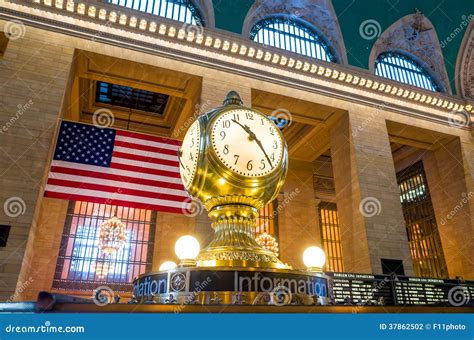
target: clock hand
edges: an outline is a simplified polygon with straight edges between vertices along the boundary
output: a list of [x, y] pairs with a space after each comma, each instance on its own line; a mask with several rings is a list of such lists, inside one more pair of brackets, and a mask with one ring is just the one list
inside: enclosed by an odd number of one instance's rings
[[270, 165], [271, 169], [273, 169], [273, 167], [272, 163], [265, 150], [263, 147], [262, 143], [256, 138], [255, 139], [255, 140], [260, 148], [263, 152], [266, 158]]
[[251, 140], [256, 140], [256, 135], [252, 132], [248, 126], [244, 125], [243, 125], [234, 119], [231, 120], [243, 128], [248, 134]]
[[257, 144], [263, 152], [266, 158], [269, 163], [271, 168], [273, 168], [273, 167], [272, 163], [265, 150], [261, 142], [257, 137], [255, 133], [246, 125], [243, 125], [234, 119], [231, 120], [240, 126], [248, 133], [251, 140], [255, 140], [257, 143]]
[[182, 150], [180, 149], [179, 148], [178, 155], [179, 162], [183, 169], [187, 169], [186, 168], [182, 162], [181, 158], [182, 156]]

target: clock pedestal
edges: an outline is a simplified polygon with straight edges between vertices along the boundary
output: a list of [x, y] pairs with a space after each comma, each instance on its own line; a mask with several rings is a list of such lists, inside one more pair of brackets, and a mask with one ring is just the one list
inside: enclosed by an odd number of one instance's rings
[[198, 266], [205, 267], [221, 267], [229, 266], [267, 268], [290, 268], [279, 260], [277, 256], [272, 252], [261, 247], [255, 240], [254, 232], [255, 228], [255, 222], [258, 215], [258, 210], [252, 206], [240, 204], [227, 204], [214, 207], [210, 211], [209, 215], [213, 222], [212, 226], [215, 232], [214, 238], [208, 246], [201, 251], [197, 260]]
[[287, 173], [288, 159], [287, 147], [281, 132], [267, 116], [244, 106], [236, 91], [230, 91], [222, 106], [200, 116], [187, 131], [179, 155], [181, 176], [188, 192], [203, 203], [211, 219], [215, 237], [197, 256], [195, 266], [189, 266], [185, 263], [177, 268], [144, 274], [134, 280], [134, 296], [132, 303], [158, 304], [205, 305], [231, 304], [236, 305], [315, 305], [328, 304], [330, 300], [330, 279], [320, 272], [294, 270], [278, 258], [276, 254], [260, 246], [255, 240], [256, 220], [262, 207], [274, 200], [282, 186]]

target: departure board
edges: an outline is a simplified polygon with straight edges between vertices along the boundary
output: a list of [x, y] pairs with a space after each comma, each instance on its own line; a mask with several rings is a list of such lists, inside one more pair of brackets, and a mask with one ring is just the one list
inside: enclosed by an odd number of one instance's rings
[[474, 281], [470, 281], [428, 278], [421, 278], [401, 276], [378, 275], [347, 273], [336, 273], [328, 272], [327, 274], [331, 279], [329, 285], [331, 289], [330, 295], [334, 304], [339, 305], [428, 305], [453, 306], [474, 306]]
[[340, 305], [393, 305], [392, 283], [389, 276], [364, 274], [340, 273], [325, 273], [333, 278], [332, 283], [333, 300], [335, 304]]
[[425, 278], [403, 277], [398, 277], [393, 281], [394, 299], [395, 305], [430, 305], [463, 306], [474, 305], [474, 281], [449, 280]]

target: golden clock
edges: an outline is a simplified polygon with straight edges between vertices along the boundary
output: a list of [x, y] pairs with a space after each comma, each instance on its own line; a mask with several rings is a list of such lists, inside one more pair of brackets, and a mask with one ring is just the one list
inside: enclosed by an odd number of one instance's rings
[[283, 157], [283, 150], [284, 142], [275, 124], [265, 116], [252, 110], [244, 109], [234, 109], [223, 113], [216, 118], [212, 124], [211, 129], [211, 140], [212, 146], [219, 159], [229, 170], [241, 175], [249, 177], [257, 177], [266, 175], [278, 169]]
[[226, 97], [224, 105], [201, 116], [192, 124], [186, 134], [179, 152], [181, 177], [186, 189], [190, 195], [200, 200], [209, 212], [215, 232], [214, 239], [198, 256], [198, 266], [243, 266], [281, 268], [286, 267], [273, 253], [260, 247], [254, 238], [255, 222], [261, 208], [275, 198], [282, 186], [286, 176], [288, 159], [286, 142], [277, 126], [265, 115], [250, 108], [244, 107], [239, 95], [232, 90]]
[[188, 130], [181, 147], [179, 156], [180, 166], [180, 172], [181, 178], [186, 189], [190, 187], [191, 183], [192, 183], [197, 169], [200, 143], [200, 125], [198, 121], [195, 121]]

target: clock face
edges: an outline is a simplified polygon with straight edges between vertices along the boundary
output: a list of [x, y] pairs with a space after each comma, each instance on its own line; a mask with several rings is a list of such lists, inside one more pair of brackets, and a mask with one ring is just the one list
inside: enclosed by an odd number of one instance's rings
[[197, 168], [198, 157], [200, 145], [200, 137], [201, 135], [199, 122], [196, 120], [191, 126], [187, 132], [184, 139], [181, 147], [179, 151], [180, 175], [186, 189], [189, 188], [194, 178]]
[[284, 143], [280, 133], [274, 123], [265, 116], [256, 112], [244, 109], [237, 109], [226, 112], [216, 119], [212, 128], [211, 137], [212, 145], [218, 157], [223, 164], [233, 171], [241, 175], [251, 177], [257, 177], [266, 175], [270, 173], [278, 167], [283, 157], [283, 149]]

